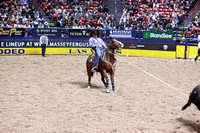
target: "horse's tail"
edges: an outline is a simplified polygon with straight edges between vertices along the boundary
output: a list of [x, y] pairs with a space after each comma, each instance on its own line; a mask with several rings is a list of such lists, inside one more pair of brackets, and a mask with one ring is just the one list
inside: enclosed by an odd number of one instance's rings
[[91, 61], [91, 54], [87, 59], [86, 64], [87, 72], [88, 76], [93, 77], [94, 74], [91, 70], [92, 67], [91, 67], [93, 63]]

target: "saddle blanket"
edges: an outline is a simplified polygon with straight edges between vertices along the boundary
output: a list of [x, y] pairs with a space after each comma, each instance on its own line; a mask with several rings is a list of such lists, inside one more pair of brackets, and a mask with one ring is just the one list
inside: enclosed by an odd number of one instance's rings
[[[96, 53], [94, 53], [90, 55], [89, 58], [89, 62], [93, 62], [94, 61], [96, 57]], [[104, 60], [105, 56], [105, 50], [101, 50], [101, 55], [100, 60]]]

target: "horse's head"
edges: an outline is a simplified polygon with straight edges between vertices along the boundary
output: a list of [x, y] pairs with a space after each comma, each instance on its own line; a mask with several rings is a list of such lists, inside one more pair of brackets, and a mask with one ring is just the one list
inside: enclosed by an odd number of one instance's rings
[[114, 49], [119, 50], [125, 45], [123, 43], [115, 39], [112, 39], [110, 36], [110, 44], [109, 42], [110, 48], [116, 50]]

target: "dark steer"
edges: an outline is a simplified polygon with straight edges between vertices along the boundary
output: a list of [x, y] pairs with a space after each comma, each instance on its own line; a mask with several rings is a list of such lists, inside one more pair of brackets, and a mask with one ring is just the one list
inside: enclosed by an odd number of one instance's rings
[[187, 104], [182, 107], [182, 111], [186, 109], [187, 107], [191, 105], [191, 103], [195, 104], [200, 111], [200, 85], [199, 85], [195, 87], [190, 94], [189, 99]]

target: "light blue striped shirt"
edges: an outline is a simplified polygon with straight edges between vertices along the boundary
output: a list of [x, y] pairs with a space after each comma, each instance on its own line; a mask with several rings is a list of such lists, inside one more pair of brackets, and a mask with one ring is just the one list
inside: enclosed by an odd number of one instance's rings
[[102, 47], [102, 44], [105, 44], [103, 40], [101, 38], [97, 38], [91, 37], [89, 40], [89, 46], [92, 47]]
[[43, 35], [40, 37], [40, 42], [41, 44], [45, 44], [48, 45], [48, 37]]

